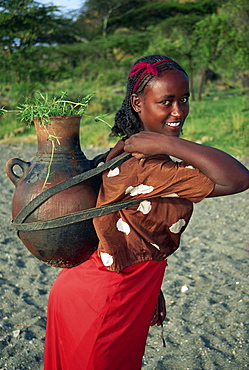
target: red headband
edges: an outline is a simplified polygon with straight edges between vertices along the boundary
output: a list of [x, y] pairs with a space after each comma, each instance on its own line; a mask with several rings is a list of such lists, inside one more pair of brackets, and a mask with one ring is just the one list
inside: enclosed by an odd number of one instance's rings
[[139, 77], [136, 82], [133, 88], [132, 93], [136, 91], [137, 88], [139, 83], [143, 77], [146, 73], [151, 74], [155, 76], [158, 76], [159, 73], [157, 67], [156, 69], [156, 65], [157, 65], [164, 62], [175, 62], [171, 59], [165, 59], [161, 60], [152, 64], [151, 63], [141, 62], [138, 63], [133, 66], [130, 71], [129, 76], [131, 78], [136, 75], [141, 71], [144, 69], [144, 70]]

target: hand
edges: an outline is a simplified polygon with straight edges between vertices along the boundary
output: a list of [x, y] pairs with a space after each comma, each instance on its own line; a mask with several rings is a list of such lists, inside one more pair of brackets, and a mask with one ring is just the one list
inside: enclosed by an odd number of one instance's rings
[[133, 135], [124, 142], [124, 151], [129, 152], [138, 159], [144, 158], [155, 155], [160, 154], [165, 154], [165, 145], [164, 141], [166, 140], [165, 135], [159, 133], [147, 131], [142, 131]]
[[166, 303], [161, 289], [160, 291], [155, 309], [150, 325], [151, 326], [158, 324], [157, 325], [157, 326], [161, 326], [166, 316]]
[[208, 195], [212, 197], [233, 194], [243, 191], [249, 188], [249, 173], [248, 169], [235, 159], [228, 154], [218, 149], [196, 143], [176, 137], [154, 132], [146, 131], [141, 131], [127, 139], [124, 144], [124, 149], [126, 152], [133, 153], [135, 157], [139, 159], [160, 154], [169, 155], [180, 159], [196, 168], [210, 179], [214, 184], [214, 190]]

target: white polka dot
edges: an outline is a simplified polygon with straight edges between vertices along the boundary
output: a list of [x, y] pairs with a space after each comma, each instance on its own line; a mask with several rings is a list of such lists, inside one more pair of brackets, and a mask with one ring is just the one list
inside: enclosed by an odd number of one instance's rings
[[149, 243], [152, 245], [159, 250], [160, 250], [160, 247], [157, 245], [153, 243]]
[[196, 168], [191, 165], [187, 165], [186, 167], [185, 165], [185, 168], [194, 169]]
[[168, 197], [174, 197], [179, 198], [178, 194], [174, 193], [169, 194], [163, 195], [162, 194], [161, 198]]
[[107, 173], [107, 177], [114, 177], [118, 175], [119, 175], [120, 171], [118, 167], [114, 168], [112, 171], [110, 168], [108, 175]]
[[130, 228], [129, 225], [120, 218], [117, 222], [117, 224], [116, 225], [118, 230], [126, 234], [127, 236], [130, 232]]
[[172, 224], [172, 225], [169, 229], [171, 232], [176, 234], [180, 232], [182, 228], [186, 223], [187, 222], [183, 219], [179, 219], [176, 223]]
[[126, 189], [125, 194], [130, 194], [131, 196], [135, 196], [139, 194], [146, 194], [151, 192], [155, 189], [154, 188], [153, 186], [143, 185], [145, 184], [141, 184], [135, 187], [131, 186], [130, 186]]
[[151, 202], [146, 200], [145, 200], [140, 203], [138, 208], [136, 209], [139, 211], [143, 213], [144, 214], [148, 214], [150, 212], [151, 208]]
[[106, 266], [111, 266], [113, 263], [113, 257], [107, 253], [100, 252], [100, 257], [105, 267]]

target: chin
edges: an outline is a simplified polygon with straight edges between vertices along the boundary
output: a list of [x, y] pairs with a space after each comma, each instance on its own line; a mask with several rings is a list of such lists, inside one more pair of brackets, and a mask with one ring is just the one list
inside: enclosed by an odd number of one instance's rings
[[179, 137], [181, 133], [181, 130], [177, 131], [179, 130], [172, 132], [173, 131], [169, 132], [165, 132], [166, 135], [170, 136]]

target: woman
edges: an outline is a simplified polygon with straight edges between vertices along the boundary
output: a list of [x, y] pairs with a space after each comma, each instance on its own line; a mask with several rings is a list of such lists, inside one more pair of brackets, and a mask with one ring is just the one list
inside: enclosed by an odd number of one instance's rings
[[[130, 199], [138, 199], [138, 204], [94, 219], [94, 224], [99, 238], [98, 250], [85, 263], [70, 269], [63, 269], [52, 288], [49, 301], [45, 353], [45, 370], [137, 370], [141, 368], [143, 355], [149, 328], [159, 293], [166, 265], [166, 258], [178, 248], [181, 234], [185, 229], [190, 219], [194, 202], [198, 202], [207, 197], [221, 196], [243, 191], [249, 187], [249, 172], [244, 166], [224, 152], [179, 138], [185, 120], [189, 111], [189, 88], [187, 74], [177, 63], [163, 55], [152, 55], [139, 59], [131, 69], [128, 79], [126, 96], [121, 108], [116, 115], [111, 134], [123, 137], [109, 154], [108, 160], [124, 152], [132, 153], [132, 157], [110, 170], [103, 173], [103, 181], [97, 201], [97, 206]], [[183, 161], [179, 164], [171, 160], [169, 156], [179, 157]], [[160, 317], [155, 316], [152, 323], [160, 323]], [[160, 310], [159, 315], [164, 313]]]

